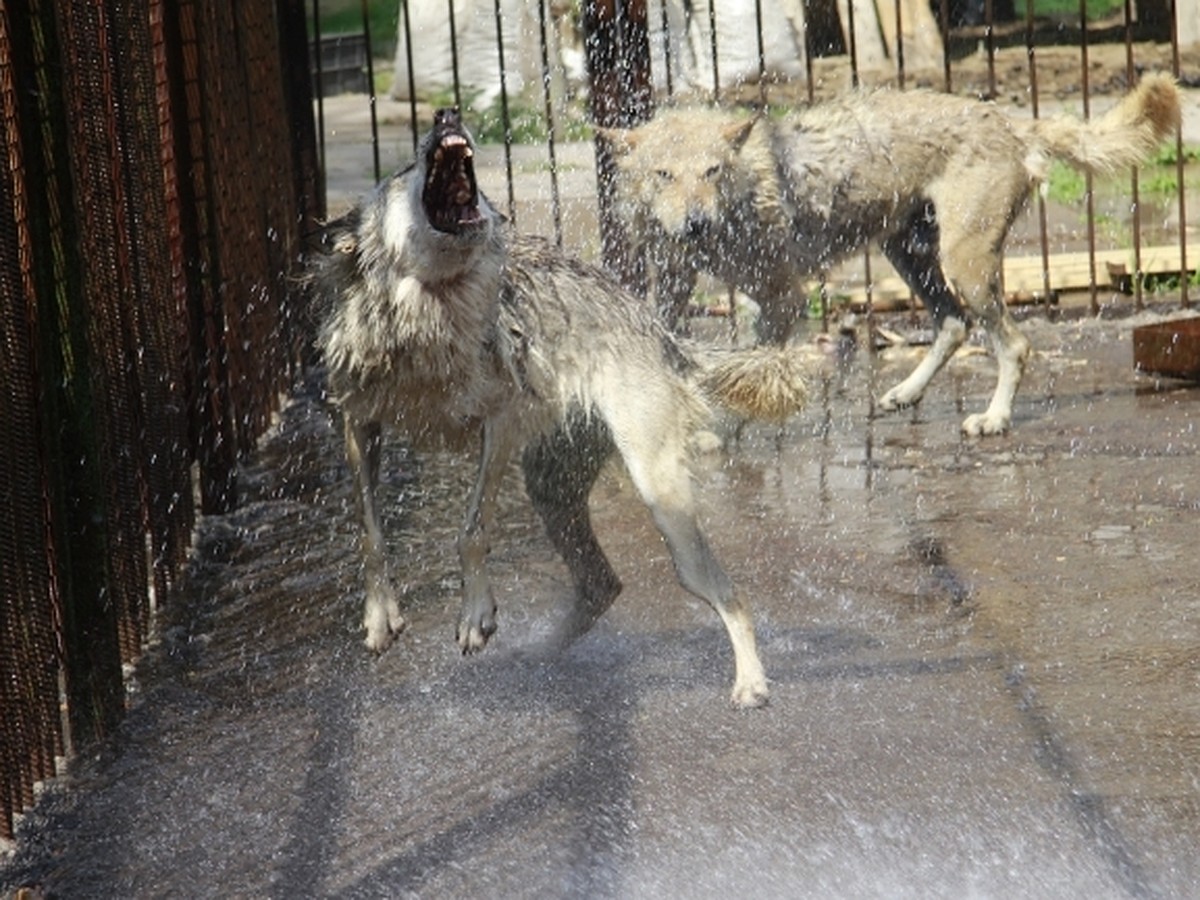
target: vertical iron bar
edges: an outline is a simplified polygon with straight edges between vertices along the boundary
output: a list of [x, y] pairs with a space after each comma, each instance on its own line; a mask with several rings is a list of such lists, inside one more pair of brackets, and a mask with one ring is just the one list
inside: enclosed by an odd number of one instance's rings
[[[1187, 259], [1187, 209], [1185, 185], [1185, 161], [1182, 128], [1176, 128], [1176, 169], [1178, 193], [1179, 217], [1178, 230], [1180, 250], [1180, 297], [1182, 309], [1190, 308], [1189, 289], [1189, 271]], [[1180, 54], [1178, 33], [1177, 0], [1171, 0], [1169, 7], [1171, 27], [1172, 73], [1177, 80], [1180, 75]]]
[[[1141, 211], [1139, 195], [1139, 177], [1136, 165], [1131, 168], [1131, 201], [1134, 265], [1134, 283], [1135, 309], [1140, 311], [1144, 306], [1141, 243]], [[1131, 0], [1124, 0], [1124, 35], [1126, 54], [1126, 78], [1127, 88], [1133, 88], [1135, 81], [1135, 76], [1133, 56], [1133, 42], [1132, 5]]]
[[319, 0], [312, 0], [315, 56], [316, 64], [316, 81], [317, 119], [319, 140], [318, 145], [320, 166], [323, 173], [327, 170], [326, 163], [325, 131], [324, 116], [323, 63], [321, 44], [322, 37]]
[[369, 19], [369, 7], [368, 0], [361, 0], [361, 11], [363, 32], [366, 45], [366, 57], [371, 133], [373, 168], [375, 180], [379, 181], [382, 177], [382, 173], [380, 157], [379, 134], [377, 116], [377, 98], [374, 80], [373, 57]]
[[[1091, 171], [1085, 171], [1085, 203], [1088, 264], [1089, 306], [1091, 315], [1096, 316], [1099, 311], [1098, 291], [1096, 265], [1096, 251], [1094, 177]], [[1080, 0], [1079, 9], [1080, 20], [1081, 92], [1083, 108], [1083, 116], [1086, 121], [1091, 119], [1089, 71], [1089, 42], [1086, 0]]]
[[857, 88], [860, 84], [858, 66], [856, 33], [854, 9], [854, 0], [847, 0], [847, 30], [849, 34], [849, 56], [851, 68], [851, 82], [852, 88]]
[[[1043, 304], [1049, 313], [1051, 301], [1047, 214], [1044, 194], [1038, 190], [1037, 195], [1037, 204], [1042, 270]], [[1039, 117], [1039, 96], [1036, 59], [1036, 49], [1034, 41], [1034, 14], [1031, 0], [1026, 1], [1026, 48], [1030, 77], [1031, 114], [1035, 120]]]
[[807, 98], [810, 105], [814, 101], [815, 91], [813, 65], [813, 51], [811, 35], [808, 23], [811, 21], [811, 11], [813, 0], [802, 0], [803, 18], [803, 41]]
[[456, 20], [454, 8], [454, 0], [447, 0], [448, 12], [448, 20], [450, 32], [450, 42], [452, 69], [453, 88], [456, 107], [461, 111], [463, 106], [459, 73], [459, 62]]
[[718, 51], [717, 28], [715, 8], [716, 0], [708, 0], [708, 17], [710, 36], [710, 49], [713, 72], [713, 104], [719, 103], [720, 97], [720, 83], [718, 61]]
[[667, 0], [660, 0], [659, 6], [661, 18], [665, 82], [667, 97], [673, 96], [673, 87], [672, 56], [670, 36], [670, 25], [667, 4]]
[[[590, 84], [591, 113], [594, 124], [601, 128], [630, 127], [648, 120], [653, 109], [649, 67], [649, 46], [645, 0], [585, 0], [583, 7], [586, 58]], [[631, 250], [624, 230], [613, 209], [613, 186], [615, 167], [610, 142], [598, 133], [595, 140], [599, 223], [604, 264], [628, 287], [643, 295], [647, 286], [645, 261]]]
[[761, 108], [765, 110], [767, 105], [766, 90], [766, 75], [765, 52], [763, 33], [762, 6], [762, 0], [755, 0], [755, 12], [758, 62], [759, 99]]
[[501, 7], [501, 0], [494, 0], [494, 14], [496, 29], [498, 62], [500, 85], [501, 119], [503, 139], [507, 192], [507, 215], [513, 226], [517, 224], [513, 175], [512, 149], [513, 145], [508, 93], [506, 64], [504, 52], [503, 15]]
[[996, 98], [995, 55], [994, 16], [994, 5], [993, 0], [985, 0], [985, 49], [987, 61], [988, 81], [987, 99], [991, 100]]
[[[940, 29], [942, 37], [943, 53], [943, 90], [948, 93], [952, 91], [950, 43], [950, 21], [949, 0], [939, 0], [939, 7]], [[1027, 0], [1027, 11], [1032, 5], [1032, 0]], [[1027, 15], [1033, 16], [1030, 10]]]
[[408, 91], [410, 115], [409, 115], [412, 149], [413, 157], [417, 154], [420, 132], [418, 121], [414, 67], [412, 45], [412, 33], [409, 6], [410, 0], [401, 0], [400, 5], [402, 16], [408, 85]]
[[560, 249], [563, 245], [562, 217], [555, 143], [555, 123], [551, 92], [551, 71], [547, 35], [546, 0], [538, 0], [538, 6], [541, 52], [542, 76], [544, 107], [548, 131], [548, 149], [550, 165], [551, 204], [556, 244]]

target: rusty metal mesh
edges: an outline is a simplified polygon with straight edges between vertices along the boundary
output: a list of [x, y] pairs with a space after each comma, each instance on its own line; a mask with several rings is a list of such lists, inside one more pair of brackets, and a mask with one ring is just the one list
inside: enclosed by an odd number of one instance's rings
[[32, 801], [33, 783], [54, 774], [56, 757], [111, 730], [123, 710], [122, 666], [143, 648], [153, 604], [169, 601], [199, 504], [207, 512], [222, 512], [236, 504], [236, 463], [266, 426], [277, 399], [288, 386], [304, 341], [291, 274], [302, 253], [302, 237], [319, 211], [305, 43], [284, 40], [305, 28], [301, 2], [210, 2], [33, 0], [0, 8], [0, 252], [0, 406], [5, 412], [0, 434], [0, 757], [0, 836], [11, 835], [13, 816]]

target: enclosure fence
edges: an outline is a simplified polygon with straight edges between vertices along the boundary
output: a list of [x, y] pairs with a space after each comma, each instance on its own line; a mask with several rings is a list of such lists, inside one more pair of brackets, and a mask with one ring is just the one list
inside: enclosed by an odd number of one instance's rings
[[11, 836], [14, 815], [32, 803], [34, 783], [55, 773], [58, 758], [110, 732], [124, 708], [123, 667], [143, 648], [154, 607], [168, 601], [181, 571], [196, 515], [229, 509], [237, 500], [236, 463], [265, 427], [298, 362], [305, 326], [294, 280], [304, 238], [321, 209], [301, 0], [26, 0], [0, 3], [0, 391], [0, 765], [0, 837]]
[[[576, 7], [541, 0], [404, 0], [393, 23], [398, 37], [391, 95], [408, 103], [414, 149], [427, 104], [451, 102], [467, 108], [469, 122], [500, 118], [508, 179], [508, 213], [520, 225], [521, 203], [512, 188], [517, 119], [540, 118], [546, 132], [547, 175], [556, 239], [563, 240], [556, 144], [573, 113], [572, 97], [585, 96], [588, 124], [628, 127], [647, 120], [658, 105], [677, 102], [792, 108], [859, 87], [929, 88], [1017, 104], [1035, 118], [1064, 102], [1073, 114], [1091, 118], [1094, 100], [1112, 100], [1135, 84], [1143, 71], [1158, 70], [1181, 76], [1181, 26], [1195, 71], [1200, 30], [1196, 0], [1125, 0], [1097, 18], [1095, 4], [1080, 0], [1076, 10], [1043, 15], [1036, 0], [872, 0], [591, 0]], [[1189, 245], [1188, 191], [1184, 188], [1187, 152], [1180, 133], [1161, 167], [1166, 173], [1150, 199], [1133, 172], [1106, 209], [1098, 209], [1090, 174], [1078, 200], [1083, 222], [1078, 234], [1061, 236], [1040, 195], [1033, 202], [1035, 228], [1026, 245], [1009, 240], [1009, 298], [1051, 304], [1062, 291], [1089, 291], [1091, 310], [1099, 312], [1103, 291], [1113, 285], [1141, 308], [1146, 284], [1167, 285], [1187, 307], [1196, 248]], [[597, 198], [603, 260], [634, 288], [644, 287], [643, 262], [630, 257], [610, 205], [613, 166], [604, 141], [596, 140]], [[878, 277], [867, 253], [859, 278], [868, 308], [909, 292], [898, 278]], [[1096, 50], [1122, 48], [1123, 65], [1098, 67]], [[570, 70], [576, 50], [587, 60], [584, 72]], [[1151, 206], [1154, 220], [1148, 234], [1141, 228]], [[1121, 228], [1097, 228], [1115, 216]]]

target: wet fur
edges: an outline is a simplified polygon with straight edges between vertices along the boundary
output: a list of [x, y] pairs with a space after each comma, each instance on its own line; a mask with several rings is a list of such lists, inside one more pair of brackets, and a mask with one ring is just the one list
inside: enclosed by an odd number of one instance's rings
[[1030, 346], [1005, 307], [1001, 284], [1001, 253], [1007, 231], [1054, 158], [1091, 171], [1109, 171], [1141, 163], [1180, 122], [1180, 103], [1173, 79], [1150, 74], [1109, 113], [1087, 124], [1070, 118], [1015, 120], [993, 105], [927, 91], [859, 93], [780, 118], [748, 118], [712, 109], [669, 109], [638, 129], [604, 131], [615, 152], [617, 209], [636, 245], [645, 249], [655, 277], [655, 296], [668, 321], [678, 326], [699, 271], [706, 271], [748, 293], [762, 306], [761, 339], [782, 342], [804, 307], [803, 277], [821, 273], [873, 239], [934, 317], [936, 336], [929, 353], [906, 379], [883, 395], [878, 404], [885, 411], [917, 404], [931, 379], [964, 340], [971, 320], [979, 321], [990, 338], [999, 369], [997, 386], [987, 411], [968, 416], [961, 427], [972, 436], [1006, 431]]
[[347, 452], [363, 522], [366, 644], [381, 652], [405, 625], [386, 555], [375, 495], [383, 426], [398, 426], [413, 442], [481, 440], [479, 471], [458, 543], [464, 592], [456, 639], [465, 654], [482, 649], [496, 628], [496, 608], [485, 567], [498, 490], [511, 458], [520, 452], [528, 493], [573, 578], [577, 601], [561, 632], [564, 642], [586, 631], [616, 598], [622, 586], [594, 535], [588, 513], [588, 494], [606, 459], [617, 450], [668, 545], [682, 585], [714, 606], [728, 630], [735, 658], [734, 705], [752, 708], [767, 702], [767, 682], [757, 652], [750, 612], [719, 565], [697, 523], [687, 454], [693, 433], [710, 415], [710, 402], [764, 404], [768, 415], [785, 415], [803, 400], [801, 375], [780, 352], [756, 357], [767, 364], [762, 393], [751, 389], [756, 374], [736, 370], [755, 358], [740, 354], [714, 364], [692, 356], [649, 309], [601, 272], [559, 252], [543, 240], [512, 234], [481, 193], [476, 199], [482, 223], [458, 234], [432, 228], [423, 195], [434, 153], [427, 138], [416, 164], [386, 180], [347, 217], [329, 228], [328, 251], [314, 269], [315, 292], [325, 308], [319, 342], [328, 370], [331, 395], [344, 413]]

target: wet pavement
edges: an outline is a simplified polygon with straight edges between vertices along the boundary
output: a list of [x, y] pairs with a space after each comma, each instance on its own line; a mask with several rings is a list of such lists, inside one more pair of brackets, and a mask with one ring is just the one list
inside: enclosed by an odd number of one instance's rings
[[410, 630], [379, 659], [362, 649], [352, 504], [335, 425], [315, 383], [300, 391], [243, 475], [247, 502], [237, 513], [203, 521], [185, 595], [161, 622], [160, 638], [138, 670], [131, 712], [117, 741], [50, 790], [22, 824], [22, 843], [0, 885], [41, 884], [63, 897], [247, 896], [930, 897], [1188, 897], [1200, 892], [1200, 601], [1194, 551], [1200, 495], [1200, 391], [1133, 373], [1129, 320], [1051, 323], [1027, 322], [1036, 353], [1007, 438], [962, 441], [957, 424], [991, 390], [992, 362], [984, 354], [961, 354], [915, 412], [872, 418], [868, 390], [896, 379], [916, 351], [858, 352], [823, 372], [812, 408], [782, 429], [751, 425], [697, 466], [706, 524], [718, 554], [753, 602], [773, 699], [761, 712], [727, 708], [732, 657], [717, 617], [675, 584], [663, 545], [619, 469], [603, 475], [593, 502], [597, 529], [627, 587], [593, 632], [555, 659], [537, 653], [567, 594], [567, 578], [512, 477], [493, 555], [502, 627], [483, 655], [462, 659], [453, 642], [458, 580], [452, 541], [471, 471], [464, 459], [388, 446], [384, 492], [389, 542], [409, 592]]
[[[337, 427], [315, 376], [300, 389], [243, 473], [243, 508], [201, 523], [184, 592], [160, 619], [157, 638], [133, 678], [130, 713], [115, 742], [76, 764], [20, 823], [20, 844], [0, 861], [0, 897], [28, 884], [62, 897], [973, 897], [1187, 897], [1200, 895], [1200, 580], [1195, 555], [1200, 509], [1200, 389], [1133, 373], [1130, 334], [1145, 317], [1024, 323], [1036, 351], [1007, 437], [968, 442], [957, 434], [962, 417], [982, 407], [994, 383], [994, 363], [982, 353], [960, 353], [915, 410], [876, 418], [869, 401], [908, 370], [919, 347], [831, 358], [815, 384], [813, 406], [783, 427], [723, 428], [728, 445], [697, 460], [705, 523], [717, 553], [752, 602], [773, 695], [768, 709], [740, 713], [726, 706], [733, 659], [717, 616], [676, 585], [664, 546], [618, 468], [603, 474], [592, 503], [597, 530], [626, 588], [595, 629], [558, 658], [538, 652], [568, 594], [568, 579], [523, 496], [516, 471], [505, 493], [492, 567], [501, 607], [499, 631], [484, 654], [464, 660], [453, 642], [459, 584], [453, 542], [473, 467], [452, 454], [414, 455], [398, 442], [387, 445], [383, 494], [388, 540], [408, 593], [409, 631], [379, 659], [362, 648], [355, 520]], [[567, 159], [568, 205], [594, 199], [594, 176]], [[520, 209], [532, 229], [545, 199]], [[545, 181], [533, 160], [517, 176]], [[703, 323], [720, 341], [724, 322]]]

